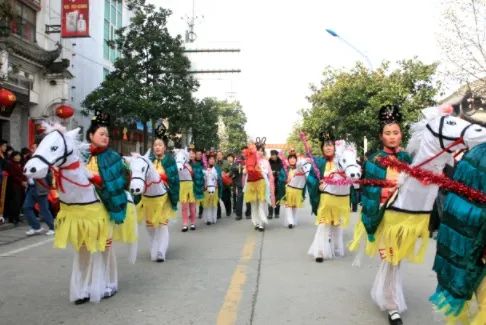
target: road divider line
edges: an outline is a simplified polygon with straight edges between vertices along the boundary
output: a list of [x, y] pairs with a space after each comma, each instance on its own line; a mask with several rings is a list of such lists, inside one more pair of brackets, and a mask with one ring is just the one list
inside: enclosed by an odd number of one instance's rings
[[243, 294], [243, 288], [247, 279], [247, 265], [253, 255], [256, 245], [256, 233], [252, 232], [247, 238], [241, 252], [241, 256], [239, 261], [233, 274], [225, 296], [223, 304], [219, 312], [217, 320], [217, 325], [231, 325], [236, 323], [239, 305]]
[[9, 257], [19, 253], [30, 249], [33, 248], [41, 246], [53, 241], [54, 239], [55, 238], [51, 238], [33, 244], [22, 247], [21, 248], [9, 251], [5, 252], [7, 253], [0, 254], [0, 257]]

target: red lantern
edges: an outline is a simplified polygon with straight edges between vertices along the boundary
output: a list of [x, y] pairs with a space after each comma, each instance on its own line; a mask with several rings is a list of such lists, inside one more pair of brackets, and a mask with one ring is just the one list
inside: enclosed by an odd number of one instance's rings
[[58, 118], [66, 119], [72, 117], [74, 114], [74, 109], [70, 106], [66, 105], [62, 105], [58, 107], [57, 106], [55, 113], [56, 111], [56, 116], [60, 117]]
[[8, 108], [14, 105], [16, 101], [16, 97], [15, 94], [8, 90], [4, 88], [0, 88], [0, 106], [4, 106]]

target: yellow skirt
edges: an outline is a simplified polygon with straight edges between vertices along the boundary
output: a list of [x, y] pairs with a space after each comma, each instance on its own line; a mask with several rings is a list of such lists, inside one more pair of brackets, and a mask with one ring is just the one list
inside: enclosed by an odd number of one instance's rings
[[173, 209], [167, 194], [157, 197], [149, 197], [143, 196], [137, 207], [139, 212], [138, 217], [138, 221], [141, 222], [145, 220], [147, 225], [158, 226], [162, 224], [167, 224], [170, 219], [174, 218], [176, 214]]
[[349, 196], [338, 196], [326, 193], [321, 193], [319, 205], [315, 222], [316, 225], [323, 224], [327, 224], [331, 225], [336, 226], [346, 227], [349, 223], [351, 211], [350, 206], [350, 200]]
[[196, 201], [194, 193], [193, 185], [193, 181], [181, 181], [180, 184], [180, 192], [179, 199], [181, 203], [195, 203]]
[[297, 208], [302, 208], [303, 204], [303, 189], [294, 188], [289, 186], [286, 186], [286, 192], [284, 198], [282, 198], [282, 202], [288, 207]]
[[138, 238], [137, 214], [137, 210], [134, 204], [128, 201], [126, 216], [124, 222], [121, 224], [117, 224], [111, 223], [112, 229], [113, 240], [129, 244], [136, 242]]
[[262, 179], [257, 181], [251, 182], [247, 182], [245, 191], [244, 195], [244, 199], [245, 203], [255, 202], [259, 201], [262, 202], [266, 200], [266, 184], [264, 179]]
[[[398, 265], [402, 260], [406, 259], [413, 263], [422, 263], [425, 255], [429, 240], [429, 232], [428, 228], [429, 224], [430, 214], [425, 213], [417, 214], [392, 210], [386, 210], [383, 219], [375, 234], [375, 240], [373, 243], [367, 242], [366, 253], [371, 256], [377, 255], [378, 252], [382, 259], [394, 265]], [[421, 239], [421, 244], [417, 247], [417, 241]]]
[[204, 197], [202, 201], [202, 206], [205, 208], [217, 207], [218, 205], [219, 197], [218, 193], [218, 189], [216, 189], [216, 191], [212, 194], [211, 194], [207, 191], [204, 192]]
[[54, 247], [64, 249], [70, 243], [78, 252], [83, 244], [90, 253], [100, 252], [104, 251], [109, 234], [109, 215], [101, 202], [97, 202], [92, 204], [78, 204], [68, 205], [61, 202], [59, 212], [57, 215], [55, 223], [55, 232]]

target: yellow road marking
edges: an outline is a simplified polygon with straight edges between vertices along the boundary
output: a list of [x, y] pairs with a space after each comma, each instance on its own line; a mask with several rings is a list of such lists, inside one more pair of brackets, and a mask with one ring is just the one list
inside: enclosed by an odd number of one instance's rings
[[243, 292], [243, 287], [246, 282], [247, 277], [246, 272], [248, 263], [252, 258], [256, 245], [256, 236], [254, 231], [247, 238], [243, 247], [240, 259], [232, 276], [232, 278], [225, 296], [223, 304], [219, 312], [217, 320], [217, 325], [231, 325], [236, 323], [238, 308]]

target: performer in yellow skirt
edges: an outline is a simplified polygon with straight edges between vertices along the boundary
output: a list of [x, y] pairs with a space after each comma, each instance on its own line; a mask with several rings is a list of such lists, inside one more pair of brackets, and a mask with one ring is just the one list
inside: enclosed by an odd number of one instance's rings
[[251, 204], [251, 212], [252, 222], [256, 230], [264, 231], [264, 226], [268, 223], [267, 214], [268, 211], [267, 206], [275, 207], [275, 193], [274, 188], [275, 184], [271, 167], [269, 161], [265, 157], [265, 144], [266, 138], [261, 139], [257, 137], [255, 145], [249, 145], [248, 149], [245, 149], [245, 168], [244, 172], [246, 181], [244, 188], [244, 201]]
[[[307, 253], [313, 256], [316, 262], [320, 263], [327, 259], [331, 259], [336, 256], [344, 256], [343, 228], [347, 226], [349, 222], [350, 214], [349, 189], [350, 185], [329, 185], [319, 180], [312, 169], [307, 181], [312, 209], [312, 211], [316, 216], [316, 221], [317, 229], [312, 244]], [[316, 157], [314, 161], [321, 174], [326, 177], [338, 172], [337, 164], [335, 160], [336, 146], [336, 142], [333, 135], [329, 132], [324, 132], [320, 134], [322, 157]]]
[[115, 256], [112, 245], [112, 239], [130, 244], [130, 260], [134, 263], [136, 256], [136, 249], [138, 235], [136, 210], [130, 195], [126, 190], [129, 182], [129, 170], [122, 158], [118, 153], [108, 147], [109, 143], [108, 126], [108, 117], [103, 114], [99, 114], [93, 122], [87, 132], [87, 139], [90, 143], [90, 154], [88, 158], [86, 166], [88, 170], [92, 175], [92, 181], [96, 186], [96, 191], [109, 215], [108, 234], [105, 251], [103, 252], [104, 277], [105, 290], [104, 297], [110, 297], [116, 293], [118, 288], [117, 266]]
[[302, 208], [305, 195], [306, 180], [312, 165], [304, 159], [298, 161], [295, 151], [291, 150], [287, 158], [287, 162], [283, 164], [284, 168], [281, 169], [278, 176], [277, 202], [279, 201], [284, 204], [286, 213], [285, 223], [291, 230], [297, 223], [297, 209]]
[[211, 152], [208, 155], [207, 163], [208, 165], [204, 172], [205, 187], [204, 196], [202, 203], [204, 209], [203, 214], [207, 225], [215, 224], [217, 221], [217, 208], [219, 200], [222, 194], [222, 180], [221, 175], [218, 171], [215, 165], [215, 154]]

